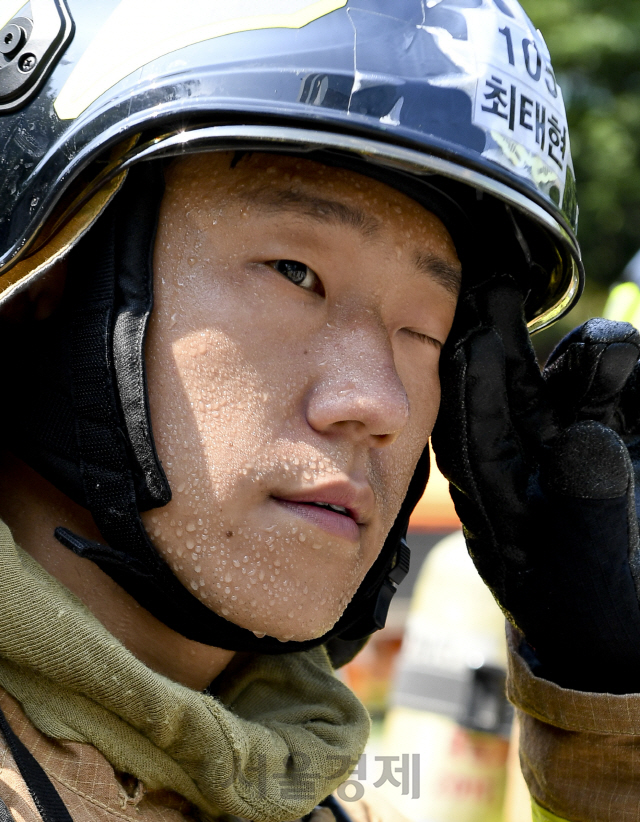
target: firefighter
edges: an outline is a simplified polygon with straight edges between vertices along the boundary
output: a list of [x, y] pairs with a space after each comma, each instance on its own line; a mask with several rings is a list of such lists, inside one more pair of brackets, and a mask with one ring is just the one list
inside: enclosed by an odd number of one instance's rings
[[[369, 724], [364, 710], [332, 674], [385, 619], [391, 597], [408, 569], [407, 522], [428, 478], [428, 442], [444, 386], [438, 447], [450, 475], [463, 490], [469, 473], [466, 387], [478, 384], [497, 402], [505, 367], [493, 352], [477, 379], [460, 357], [472, 334], [493, 340], [512, 332], [518, 377], [529, 375], [528, 334], [562, 316], [581, 294], [583, 271], [575, 235], [577, 210], [564, 106], [545, 43], [515, 0], [392, 0], [250, 0], [237, 4], [33, 0], [0, 4], [0, 174], [0, 301], [5, 358], [4, 451], [1, 479], [3, 623], [0, 632], [0, 727], [5, 741], [3, 806], [15, 819], [206, 818], [229, 814], [265, 822], [282, 822], [308, 813], [344, 779], [363, 750]], [[511, 495], [499, 515], [522, 522], [522, 499]]]

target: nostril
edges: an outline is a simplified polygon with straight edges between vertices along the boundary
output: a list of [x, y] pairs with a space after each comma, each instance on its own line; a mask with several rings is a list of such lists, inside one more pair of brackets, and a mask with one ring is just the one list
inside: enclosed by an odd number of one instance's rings
[[393, 443], [397, 438], [399, 432], [391, 432], [393, 433], [379, 434], [370, 434], [371, 439], [370, 441], [374, 448], [380, 448], [385, 447]]

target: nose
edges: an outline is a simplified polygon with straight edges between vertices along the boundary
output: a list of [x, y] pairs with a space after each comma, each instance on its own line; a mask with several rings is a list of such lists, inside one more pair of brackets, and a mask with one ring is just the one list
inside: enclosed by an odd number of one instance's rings
[[385, 329], [374, 327], [353, 327], [347, 331], [338, 328], [326, 342], [317, 378], [307, 397], [306, 417], [309, 425], [318, 432], [325, 434], [337, 434], [378, 449], [394, 442], [407, 424], [410, 412], [408, 398], [403, 384], [396, 370], [391, 343]]

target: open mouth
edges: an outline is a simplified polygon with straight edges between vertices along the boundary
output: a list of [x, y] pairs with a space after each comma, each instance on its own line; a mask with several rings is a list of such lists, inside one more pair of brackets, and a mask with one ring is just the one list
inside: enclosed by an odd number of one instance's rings
[[324, 508], [354, 519], [350, 511], [342, 506], [327, 503], [315, 502], [308, 502], [303, 504], [311, 505], [315, 507]]
[[[276, 497], [271, 499], [290, 513], [305, 520], [310, 524], [327, 532], [334, 536], [349, 540], [351, 542], [360, 542], [360, 529], [354, 513], [344, 506], [337, 504], [303, 500], [289, 500]], [[316, 547], [322, 547], [319, 543]]]

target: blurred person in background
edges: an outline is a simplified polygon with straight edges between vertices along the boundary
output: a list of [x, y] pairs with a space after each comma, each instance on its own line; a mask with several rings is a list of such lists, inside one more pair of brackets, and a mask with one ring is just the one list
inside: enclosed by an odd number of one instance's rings
[[612, 287], [603, 311], [603, 316], [608, 319], [628, 322], [640, 329], [640, 250], [629, 262], [622, 272], [621, 280]]

